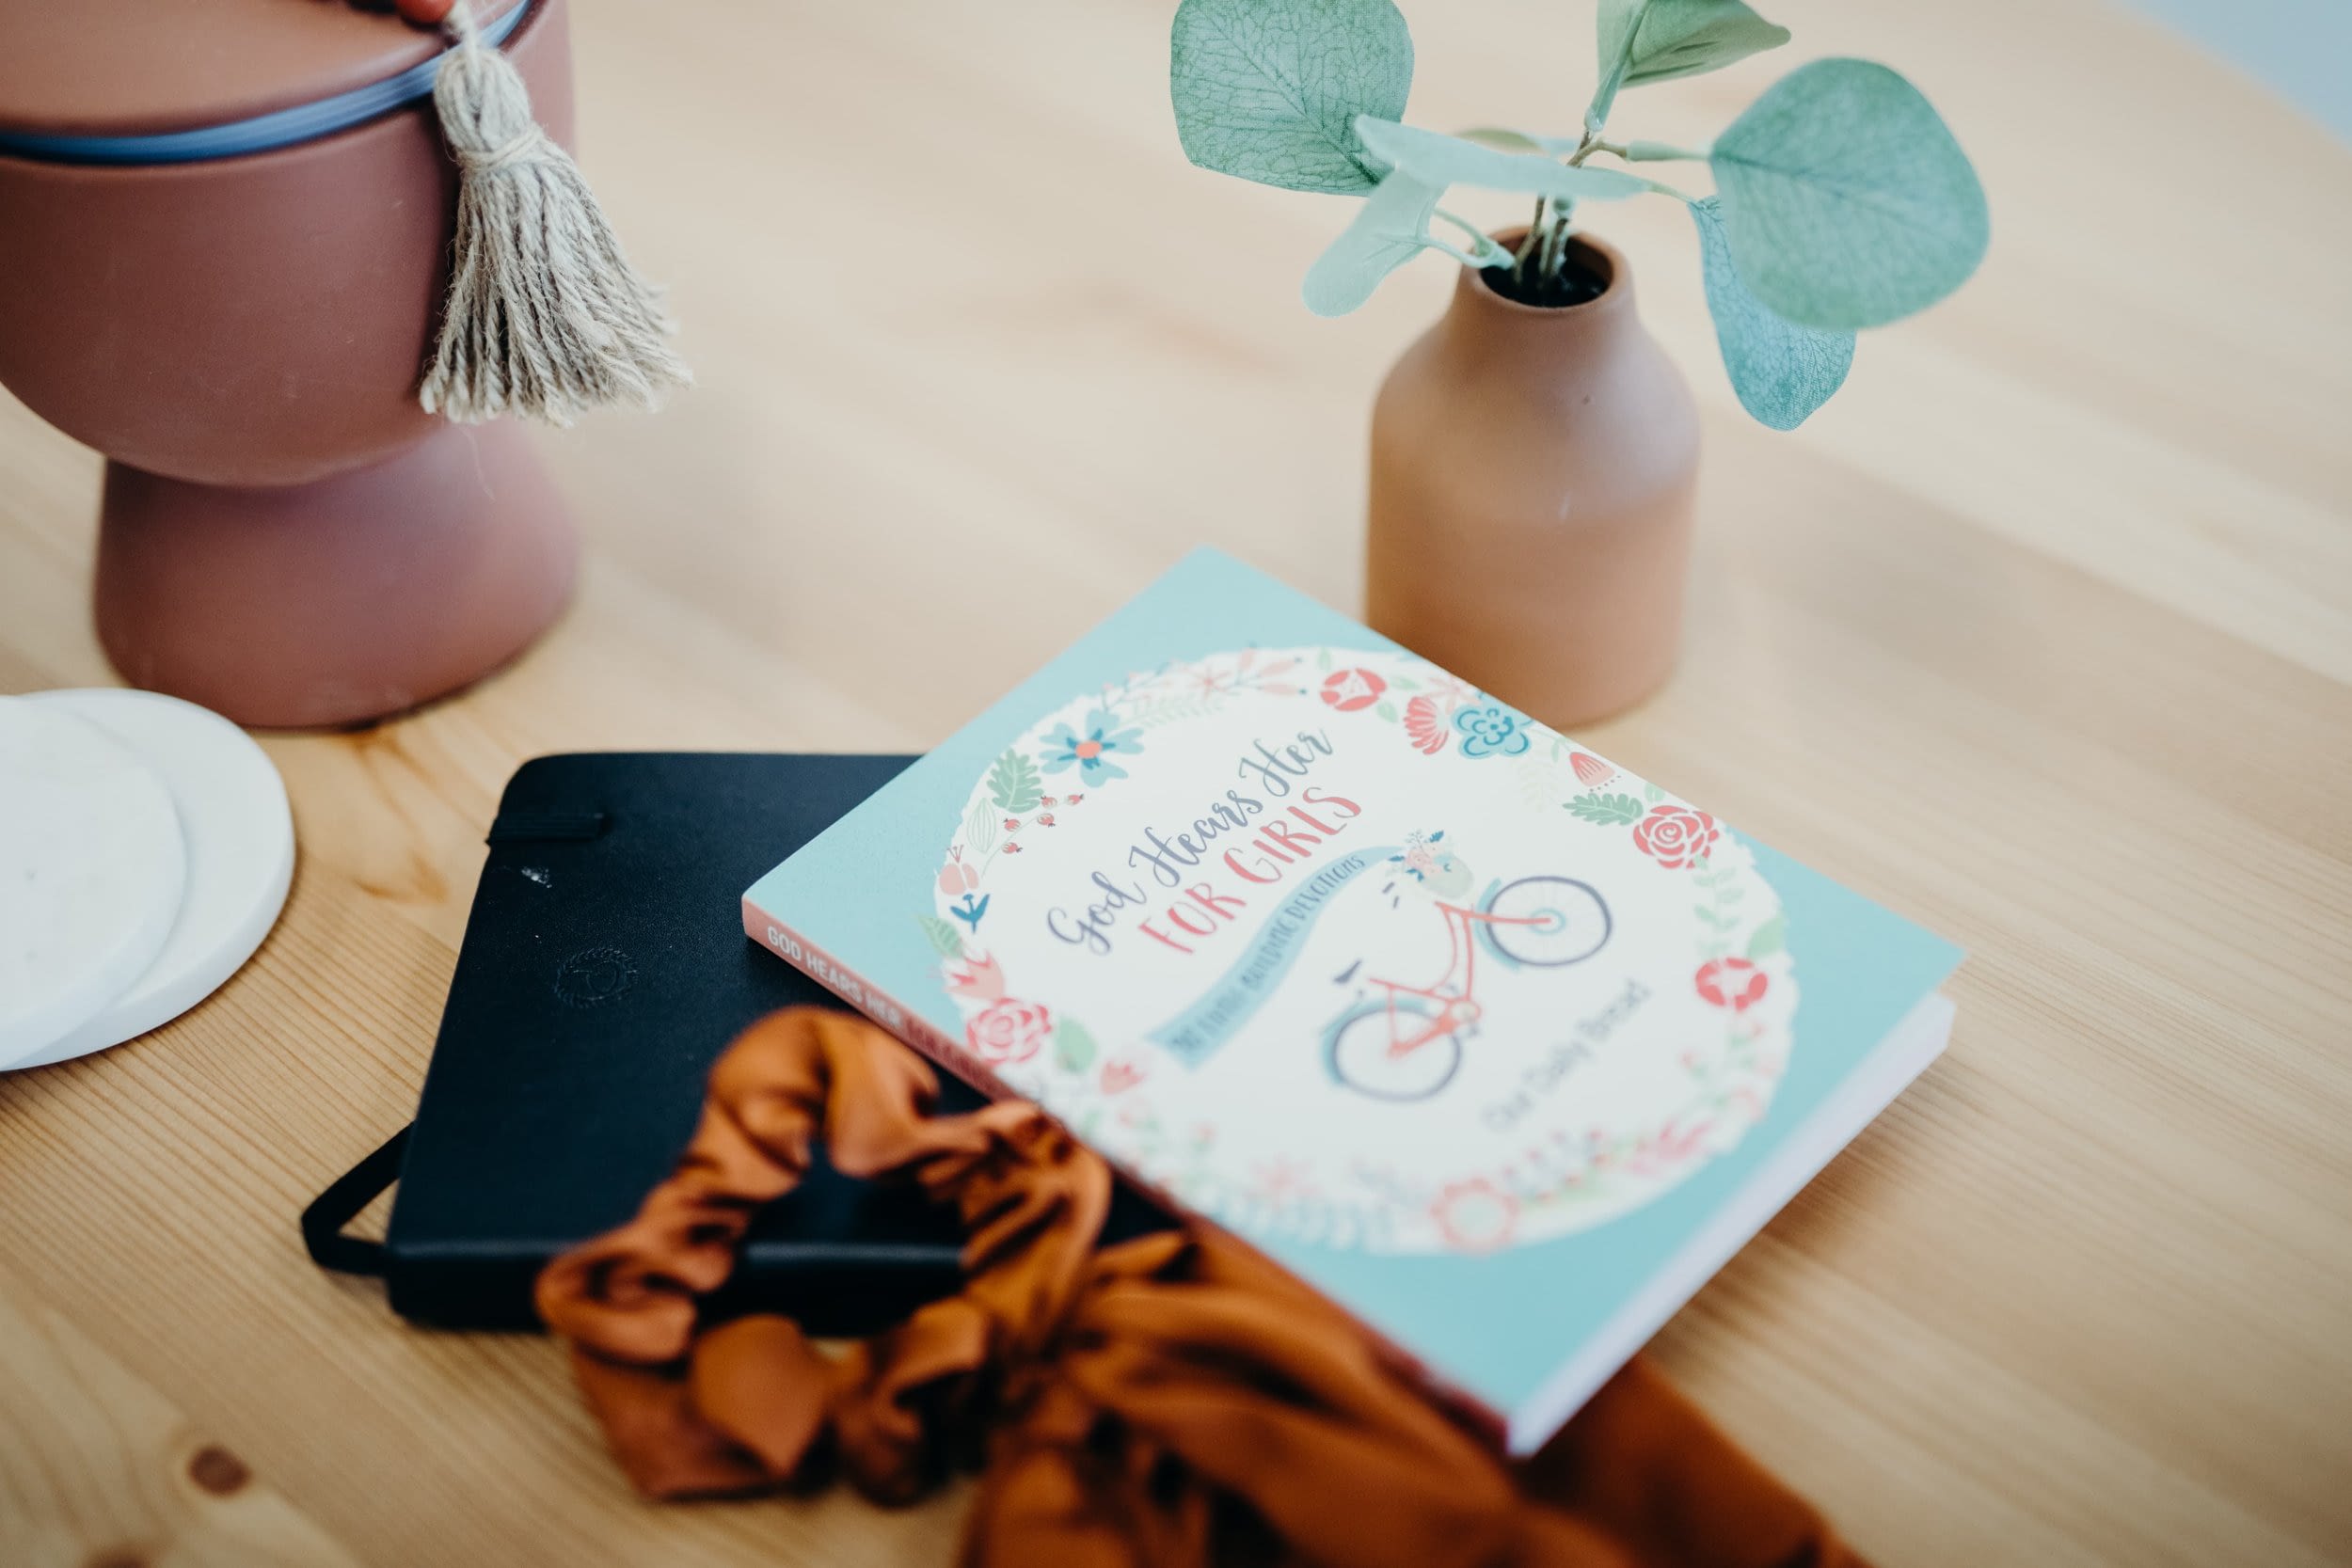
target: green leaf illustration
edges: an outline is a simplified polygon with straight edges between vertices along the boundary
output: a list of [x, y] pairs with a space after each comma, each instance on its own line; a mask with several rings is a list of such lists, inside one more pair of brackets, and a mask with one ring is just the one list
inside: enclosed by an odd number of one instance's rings
[[1582, 796], [1567, 803], [1567, 808], [1581, 820], [1601, 825], [1629, 825], [1640, 820], [1645, 813], [1643, 803], [1629, 794]]
[[1650, 802], [1654, 803], [1663, 800], [1664, 792], [1661, 787], [1654, 784], [1644, 784], [1644, 797]]
[[1413, 52], [1406, 24], [1391, 0], [1183, 0], [1172, 24], [1170, 89], [1181, 143], [1192, 163], [1255, 182], [1297, 190], [1346, 194], [1369, 192], [1376, 183], [1353, 126], [1360, 113], [1396, 119], [1405, 110], [1412, 76]]
[[1836, 57], [1803, 66], [1767, 90], [1717, 140], [1710, 153], [1726, 242], [1740, 278], [1768, 309], [1790, 322], [1827, 330], [1858, 330], [1907, 316], [1947, 296], [1973, 273], [1988, 246], [1989, 220], [1983, 191], [1966, 156], [1928, 101], [1899, 74], [1876, 63]]
[[1041, 803], [1043, 793], [1041, 776], [1034, 763], [1016, 749], [1007, 751], [992, 768], [987, 782], [990, 800], [1002, 811], [1017, 816], [1032, 811]]
[[1397, 169], [1438, 187], [1457, 183], [1552, 198], [1556, 200], [1619, 199], [1642, 194], [1650, 188], [1645, 180], [1613, 168], [1569, 166], [1544, 152], [1508, 152], [1468, 140], [1366, 115], [1359, 117], [1355, 126], [1367, 150]]
[[1311, 312], [1327, 317], [1347, 314], [1362, 305], [1387, 276], [1430, 245], [1427, 229], [1442, 189], [1397, 169], [1390, 173], [1367, 198], [1345, 230], [1316, 259], [1302, 283], [1301, 297]]
[[1376, 705], [1375, 710], [1375, 716], [1386, 721], [1394, 722], [1398, 720], [1398, 712], [1393, 704], [1388, 700], [1383, 700]]
[[1766, 21], [1739, 0], [1603, 0], [1597, 10], [1597, 42], [1603, 78], [1587, 122], [1597, 124], [1606, 119], [1617, 89], [1718, 70], [1788, 41], [1788, 30]]
[[1064, 1069], [1074, 1072], [1084, 1071], [1093, 1061], [1097, 1053], [1096, 1043], [1089, 1031], [1070, 1018], [1064, 1017], [1057, 1020], [1054, 1039], [1054, 1048], [1057, 1061]]
[[932, 947], [941, 957], [957, 959], [963, 958], [964, 951], [961, 937], [953, 923], [927, 912], [916, 917]]
[[985, 855], [993, 848], [998, 833], [996, 814], [992, 808], [992, 800], [983, 799], [974, 801], [964, 821], [964, 833], [967, 844], [977, 854]]
[[1705, 292], [1724, 365], [1742, 406], [1757, 420], [1775, 430], [1794, 430], [1838, 389], [1849, 372], [1856, 344], [1851, 332], [1830, 332], [1788, 322], [1767, 309], [1740, 280], [1724, 233], [1717, 198], [1708, 197], [1690, 207], [1701, 242]]
[[1779, 953], [1785, 949], [1787, 922], [1785, 913], [1774, 915], [1759, 926], [1750, 938], [1745, 956], [1752, 960], [1760, 960]]

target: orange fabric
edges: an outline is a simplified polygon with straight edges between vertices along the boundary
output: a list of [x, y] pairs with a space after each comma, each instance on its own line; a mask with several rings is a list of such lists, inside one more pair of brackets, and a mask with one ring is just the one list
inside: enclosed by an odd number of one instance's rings
[[[960, 1463], [985, 1465], [960, 1556], [971, 1568], [1192, 1568], [1232, 1563], [1306, 1568], [1859, 1568], [1818, 1514], [1741, 1453], [1639, 1359], [1613, 1380], [1537, 1458], [1513, 1466], [1423, 1396], [1395, 1358], [1321, 1297], [1241, 1243], [1207, 1227], [1094, 1248], [1111, 1191], [1108, 1170], [1034, 1106], [1006, 1101], [961, 1117], [928, 1117], [937, 1085], [928, 1065], [870, 1025], [843, 1014], [797, 1007], [755, 1023], [715, 1066], [704, 1117], [678, 1167], [627, 1225], [556, 1259], [537, 1284], [540, 1313], [571, 1345], [579, 1382], [630, 1481], [656, 1498], [814, 1484], [833, 1465], [876, 1501], [911, 1501]], [[697, 1300], [723, 1282], [753, 1213], [800, 1180], [820, 1134], [837, 1166], [855, 1176], [909, 1180], [959, 1207], [968, 1231], [966, 1290], [842, 1355], [826, 1355], [780, 1316], [703, 1324]]]

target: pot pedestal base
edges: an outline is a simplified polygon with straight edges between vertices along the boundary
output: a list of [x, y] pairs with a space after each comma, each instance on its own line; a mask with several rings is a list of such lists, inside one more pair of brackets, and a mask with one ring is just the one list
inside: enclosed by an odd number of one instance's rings
[[461, 689], [514, 658], [557, 617], [570, 594], [578, 546], [566, 511], [519, 430], [504, 424], [445, 428], [386, 461], [306, 484], [261, 489], [215, 486], [172, 480], [110, 462], [105, 472], [94, 602], [100, 639], [115, 667], [130, 684], [186, 698], [253, 727], [342, 727], [383, 718]]

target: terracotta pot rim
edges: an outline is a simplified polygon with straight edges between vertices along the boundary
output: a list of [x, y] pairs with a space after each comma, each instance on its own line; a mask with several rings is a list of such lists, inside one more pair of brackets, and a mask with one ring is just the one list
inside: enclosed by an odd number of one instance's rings
[[[1565, 306], [1533, 305], [1505, 296], [1478, 275], [1486, 269], [1461, 265], [1461, 289], [1501, 310], [1553, 321], [1593, 317], [1630, 293], [1629, 261], [1621, 250], [1598, 236], [1580, 229], [1572, 234], [1572, 242], [1598, 255], [1607, 265], [1608, 275], [1602, 291], [1592, 298]], [[1508, 250], [1528, 231], [1524, 224], [1489, 232], [1489, 238]]]

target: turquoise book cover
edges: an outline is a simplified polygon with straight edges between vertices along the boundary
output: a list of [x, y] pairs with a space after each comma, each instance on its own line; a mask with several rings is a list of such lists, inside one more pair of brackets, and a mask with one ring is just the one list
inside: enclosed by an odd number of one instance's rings
[[1204, 548], [746, 892], [746, 930], [908, 1041], [992, 1093], [1033, 1099], [1146, 1189], [1237, 1234], [1312, 1283], [1494, 1419], [1516, 1451], [1533, 1449], [1942, 1048], [1951, 1010], [1935, 990], [1960, 958], [1956, 948], [1264, 575]]

